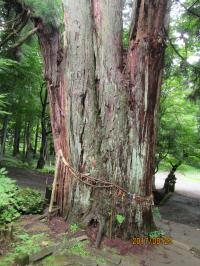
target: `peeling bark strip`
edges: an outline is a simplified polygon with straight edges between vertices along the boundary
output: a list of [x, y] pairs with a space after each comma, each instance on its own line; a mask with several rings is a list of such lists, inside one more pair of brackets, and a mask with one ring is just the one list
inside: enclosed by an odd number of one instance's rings
[[[61, 43], [61, 38], [59, 30], [48, 25], [46, 26], [41, 19], [33, 18], [34, 23], [38, 30], [37, 34], [39, 38], [41, 49], [43, 55], [45, 68], [45, 79], [47, 84], [48, 94], [50, 105], [51, 121], [54, 144], [56, 154], [61, 148], [64, 155], [67, 160], [69, 159], [68, 136], [66, 122], [66, 117], [67, 111], [66, 100], [64, 74], [64, 65], [63, 51]], [[68, 193], [68, 185], [67, 178], [68, 174], [59, 164], [58, 171], [58, 176], [63, 177], [59, 179], [57, 195], [57, 201], [62, 211], [66, 205], [66, 196]], [[63, 183], [66, 181], [66, 184]]]
[[131, 81], [129, 90], [130, 112], [132, 126], [135, 138], [133, 147], [136, 152], [136, 156], [132, 162], [132, 168], [134, 172], [135, 165], [140, 165], [141, 170], [139, 173], [135, 173], [135, 178], [141, 180], [141, 184], [145, 187], [144, 193], [148, 194], [151, 193], [154, 161], [155, 147], [155, 132], [156, 120], [157, 106], [159, 102], [159, 98], [162, 74], [164, 63], [165, 33], [165, 29], [167, 26], [168, 20], [167, 18], [170, 1], [158, 0], [160, 1], [140, 0], [135, 2], [135, 10], [133, 10], [133, 19], [131, 29], [130, 41], [128, 57], [128, 67]]
[[[41, 21], [36, 21], [39, 36], [45, 63], [45, 71], [51, 108], [51, 117], [55, 148], [57, 152], [61, 149], [66, 160], [77, 173], [90, 173], [92, 177], [114, 183], [130, 192], [130, 195], [136, 194], [143, 198], [150, 198], [153, 168], [155, 137], [155, 119], [159, 97], [164, 53], [164, 29], [167, 13], [167, 4], [171, 1], [161, 0], [142, 0], [134, 1], [133, 10], [133, 16], [126, 73], [122, 72], [122, 1], [89, 0], [64, 0], [65, 12], [65, 35], [64, 46], [67, 57], [62, 61], [62, 53], [59, 32], [53, 28], [45, 27]], [[123, 197], [123, 191], [115, 191], [110, 188], [95, 188], [84, 184], [70, 175], [69, 169], [59, 162], [58, 171], [59, 180], [57, 198], [58, 205], [69, 222], [79, 222], [85, 225], [99, 223], [99, 231], [96, 244], [98, 245], [103, 233], [129, 238], [134, 235], [147, 233], [154, 225], [151, 211], [152, 203], [147, 201], [137, 201], [132, 197]], [[125, 221], [119, 226], [115, 217], [118, 213], [124, 215]], [[63, 72], [65, 66], [65, 78]]]

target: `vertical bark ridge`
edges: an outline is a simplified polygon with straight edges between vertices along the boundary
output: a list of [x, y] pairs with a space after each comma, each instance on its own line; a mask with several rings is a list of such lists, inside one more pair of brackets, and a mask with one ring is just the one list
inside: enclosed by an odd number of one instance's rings
[[[151, 213], [152, 202], [142, 198], [135, 200], [134, 193], [145, 197], [151, 195], [151, 183], [154, 152], [156, 107], [158, 102], [164, 50], [164, 35], [163, 26], [166, 8], [166, 1], [146, 1], [142, 0], [134, 2], [136, 10], [133, 17], [133, 23], [128, 56], [128, 73], [122, 74], [122, 0], [113, 1], [99, 0], [64, 0], [65, 10], [65, 50], [66, 56], [64, 77], [58, 63], [60, 50], [58, 33], [54, 32], [53, 38], [49, 32], [40, 34], [46, 66], [46, 76], [49, 83], [49, 96], [52, 108], [53, 131], [56, 149], [60, 148], [66, 152], [65, 156], [72, 166], [77, 172], [89, 173], [94, 177], [116, 183], [130, 192], [124, 199], [122, 191], [103, 189], [96, 189], [82, 184], [65, 172], [66, 168], [60, 165], [59, 191], [57, 201], [68, 222], [80, 221], [86, 224], [96, 220], [100, 223], [99, 228], [105, 227], [105, 232], [109, 234], [109, 221], [111, 221], [114, 235], [129, 238], [134, 234], [144, 234], [150, 230], [153, 224], [152, 211]], [[125, 215], [125, 222], [119, 227], [114, 217], [118, 213]], [[54, 73], [61, 73], [60, 75], [54, 77]], [[112, 198], [114, 198], [115, 207]]]
[[[130, 112], [132, 132], [135, 137], [134, 152], [136, 149], [135, 155], [132, 160], [133, 180], [139, 180], [139, 185], [143, 188], [140, 190], [143, 195], [149, 195], [151, 192], [151, 181], [153, 174], [155, 138], [155, 131], [157, 106], [160, 88], [160, 81], [164, 62], [165, 34], [164, 28], [165, 26], [165, 17], [168, 1], [159, 0], [161, 1], [140, 0], [142, 1], [137, 1], [137, 7], [132, 24], [128, 57], [128, 65], [131, 83], [130, 90]], [[138, 164], [140, 169], [139, 173], [134, 171], [134, 166]]]
[[[69, 131], [69, 145], [71, 156], [71, 164], [78, 172], [85, 172], [89, 171], [95, 175], [94, 167], [97, 163], [98, 159], [98, 149], [99, 145], [98, 116], [96, 97], [97, 82], [95, 80], [95, 70], [96, 66], [95, 62], [93, 46], [93, 23], [91, 14], [92, 8], [90, 1], [84, 0], [75, 1], [65, 1], [65, 18], [66, 54], [67, 54], [66, 65], [65, 78], [67, 82], [66, 93], [68, 101], [68, 107], [69, 111], [67, 116], [67, 120]], [[68, 201], [72, 203], [67, 206], [66, 211], [69, 214], [65, 214], [72, 220], [77, 214], [86, 213], [91, 203], [89, 200], [92, 192], [91, 188], [81, 185], [77, 181], [72, 179], [72, 189], [69, 194]], [[77, 206], [76, 211], [73, 207], [74, 203]]]
[[[47, 84], [49, 103], [50, 101], [50, 108], [51, 122], [54, 144], [56, 154], [61, 149], [66, 160], [70, 159], [69, 153], [68, 134], [66, 122], [67, 120], [67, 106], [65, 90], [66, 86], [64, 76], [64, 64], [63, 51], [61, 41], [60, 31], [52, 26], [45, 25], [42, 20], [37, 18], [33, 18], [34, 24], [39, 28], [37, 33], [39, 38], [42, 54], [44, 59], [45, 73], [45, 79]], [[67, 195], [70, 188], [63, 185], [65, 175], [69, 175], [69, 173], [64, 173], [65, 169], [60, 165], [59, 166], [58, 174], [60, 177], [59, 182], [57, 190], [57, 204], [60, 206], [61, 214], [64, 214], [64, 208], [67, 204], [67, 199], [65, 195]]]

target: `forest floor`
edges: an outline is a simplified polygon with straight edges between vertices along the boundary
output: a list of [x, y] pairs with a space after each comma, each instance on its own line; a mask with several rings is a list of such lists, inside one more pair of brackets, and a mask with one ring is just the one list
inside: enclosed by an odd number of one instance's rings
[[[55, 218], [49, 223], [43, 220], [35, 220], [35, 216], [22, 217], [22, 229], [31, 236], [31, 234], [43, 234], [48, 235], [46, 242], [43, 238], [41, 243], [47, 250], [52, 248], [52, 243], [57, 252], [41, 261], [34, 264], [39, 266], [65, 266], [70, 265], [74, 266], [117, 265], [127, 266], [129, 265], [154, 266], [167, 265], [176, 266], [200, 265], [200, 184], [198, 178], [190, 180], [182, 174], [177, 174], [178, 179], [176, 186], [176, 191], [166, 203], [166, 204], [160, 207], [161, 219], [157, 218], [156, 221], [158, 228], [164, 230], [165, 234], [173, 239], [172, 244], [166, 245], [162, 244], [158, 245], [134, 245], [130, 242], [106, 239], [103, 241], [101, 249], [97, 250], [93, 248], [92, 235], [93, 231], [80, 231], [75, 234], [70, 233], [69, 227], [64, 222], [61, 218]], [[52, 175], [42, 173], [32, 170], [9, 167], [8, 174], [11, 178], [15, 179], [20, 186], [25, 186], [38, 189], [44, 192], [47, 183], [50, 184], [53, 179]], [[161, 172], [156, 177], [156, 184], [158, 188], [162, 187], [167, 173]], [[62, 248], [60, 245], [62, 242]]]
[[6, 167], [6, 168], [8, 172], [8, 176], [16, 181], [18, 185], [24, 187], [28, 187], [39, 190], [42, 192], [46, 192], [45, 191], [46, 186], [51, 185], [53, 181], [53, 175], [51, 174], [46, 173], [42, 173], [38, 171], [25, 168], [11, 167]]

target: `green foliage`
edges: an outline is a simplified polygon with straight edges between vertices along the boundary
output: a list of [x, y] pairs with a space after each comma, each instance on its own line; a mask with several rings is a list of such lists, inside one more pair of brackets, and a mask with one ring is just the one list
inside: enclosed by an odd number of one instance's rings
[[70, 227], [70, 232], [75, 233], [77, 232], [79, 228], [77, 224], [71, 224]]
[[18, 238], [21, 242], [20, 245], [16, 245], [14, 249], [14, 253], [17, 254], [27, 254], [29, 255], [37, 252], [41, 250], [39, 242], [45, 238], [45, 234], [44, 233], [42, 234], [38, 234], [31, 236], [30, 236], [27, 234], [19, 235]]
[[122, 224], [124, 222], [125, 218], [123, 215], [119, 214], [117, 214], [116, 217], [116, 221], [120, 224]]
[[0, 73], [4, 72], [5, 71], [9, 71], [10, 67], [16, 66], [18, 64], [17, 61], [6, 58], [0, 58]]
[[159, 219], [160, 220], [161, 219], [161, 215], [160, 212], [159, 207], [154, 207], [153, 210], [153, 216], [155, 219]]
[[19, 212], [25, 214], [30, 214], [30, 213], [34, 214], [41, 213], [43, 210], [44, 204], [44, 200], [40, 192], [37, 191], [29, 188], [24, 188], [26, 189], [21, 189], [17, 192], [15, 196], [16, 200], [15, 205]]
[[17, 237], [17, 241], [12, 244], [10, 252], [2, 259], [0, 261], [0, 265], [3, 266], [8, 266], [13, 265], [14, 262], [16, 258], [22, 255], [28, 255], [36, 253], [40, 251], [41, 249], [41, 245], [42, 241], [46, 238], [46, 234], [38, 234], [31, 236], [26, 233], [24, 233], [22, 234], [15, 237]]
[[166, 79], [163, 85], [161, 96], [161, 103], [159, 117], [158, 131], [157, 154], [159, 161], [159, 156], [161, 157], [166, 154], [165, 161], [175, 163], [179, 161], [186, 164], [192, 165], [198, 167], [200, 166], [198, 156], [200, 150], [199, 141], [198, 122], [197, 118], [198, 112], [198, 108], [194, 102], [188, 100], [189, 95], [191, 92], [190, 88], [189, 88], [185, 77], [177, 76], [172, 76]]
[[8, 223], [17, 218], [20, 216], [20, 213], [13, 207], [14, 203], [15, 196], [18, 190], [18, 188], [15, 183], [15, 182], [5, 176], [2, 170], [1, 169], [2, 172], [0, 174], [0, 196], [1, 194], [0, 201], [0, 224]]
[[5, 177], [8, 173], [8, 172], [5, 167], [1, 167], [3, 168], [0, 168], [0, 177]]
[[62, 0], [46, 0], [42, 1], [38, 0], [24, 0], [24, 3], [30, 7], [36, 16], [42, 18], [44, 22], [48, 25], [50, 25], [59, 28], [61, 24], [62, 26], [63, 21], [63, 17]]
[[4, 114], [11, 114], [9, 113], [5, 111], [4, 111], [7, 105], [6, 101], [5, 100], [5, 99], [7, 95], [5, 94], [0, 94], [0, 116], [2, 114], [6, 115]]
[[84, 242], [77, 241], [76, 242], [73, 246], [69, 248], [69, 252], [71, 252], [73, 254], [77, 254], [83, 257], [89, 256], [89, 252], [87, 252], [85, 248], [86, 242], [82, 243]]
[[9, 223], [16, 219], [17, 218], [22, 214], [36, 213], [40, 213], [43, 209], [44, 204], [44, 200], [39, 192], [35, 191], [31, 189], [21, 189], [16, 185], [15, 181], [12, 180], [5, 175], [6, 173], [5, 169], [1, 169], [0, 172], [0, 196], [1, 194], [0, 201], [0, 224]]
[[157, 231], [152, 231], [148, 234], [149, 238], [154, 238], [161, 237], [165, 235], [165, 232], [163, 230], [159, 230]]
[[[199, 106], [198, 102], [191, 101], [190, 99], [198, 99], [198, 93], [200, 86], [200, 44], [198, 36], [199, 32], [200, 22], [198, 18], [189, 13], [183, 8], [178, 1], [174, 1], [172, 8], [172, 14], [169, 35], [170, 41], [166, 50], [164, 82], [161, 93], [161, 103], [159, 115], [157, 150], [157, 162], [164, 158], [165, 167], [169, 162], [176, 163], [180, 161], [184, 164], [200, 167], [199, 158], [200, 147], [199, 138], [199, 128], [200, 123], [199, 116]], [[199, 13], [200, 7], [198, 2], [195, 2], [192, 10]], [[190, 7], [193, 3], [189, 0], [181, 1], [186, 7]], [[196, 60], [190, 61], [192, 57]]]
[[54, 165], [52, 166], [46, 166], [42, 169], [39, 169], [37, 170], [43, 173], [54, 174], [55, 170], [55, 166]]
[[98, 257], [96, 259], [97, 264], [105, 264], [105, 266], [107, 262], [104, 258]]
[[28, 44], [30, 45], [25, 44], [21, 47], [20, 52], [18, 57], [18, 61], [13, 60], [5, 58], [2, 58], [0, 62], [0, 78], [1, 82], [0, 87], [0, 94], [7, 94], [6, 101], [7, 105], [2, 110], [12, 114], [12, 121], [17, 121], [19, 125], [22, 125], [22, 121], [31, 121], [32, 125], [36, 119], [38, 122], [38, 118], [40, 111], [40, 103], [39, 92], [42, 82], [43, 84], [42, 64], [42, 60], [38, 49], [39, 49], [37, 42], [35, 40]]
[[129, 35], [129, 29], [126, 29], [126, 27], [123, 31], [123, 48], [128, 49]]

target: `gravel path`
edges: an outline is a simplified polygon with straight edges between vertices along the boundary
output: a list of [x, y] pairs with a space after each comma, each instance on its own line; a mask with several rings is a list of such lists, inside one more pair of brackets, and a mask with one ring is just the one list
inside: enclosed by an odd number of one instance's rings
[[[177, 193], [190, 197], [200, 199], [200, 182], [196, 182], [187, 178], [186, 179], [186, 175], [180, 173], [176, 173], [175, 175], [177, 179], [176, 182], [175, 189]], [[168, 172], [158, 172], [156, 175], [156, 188], [158, 188], [158, 189], [163, 187], [166, 176], [167, 178]]]

